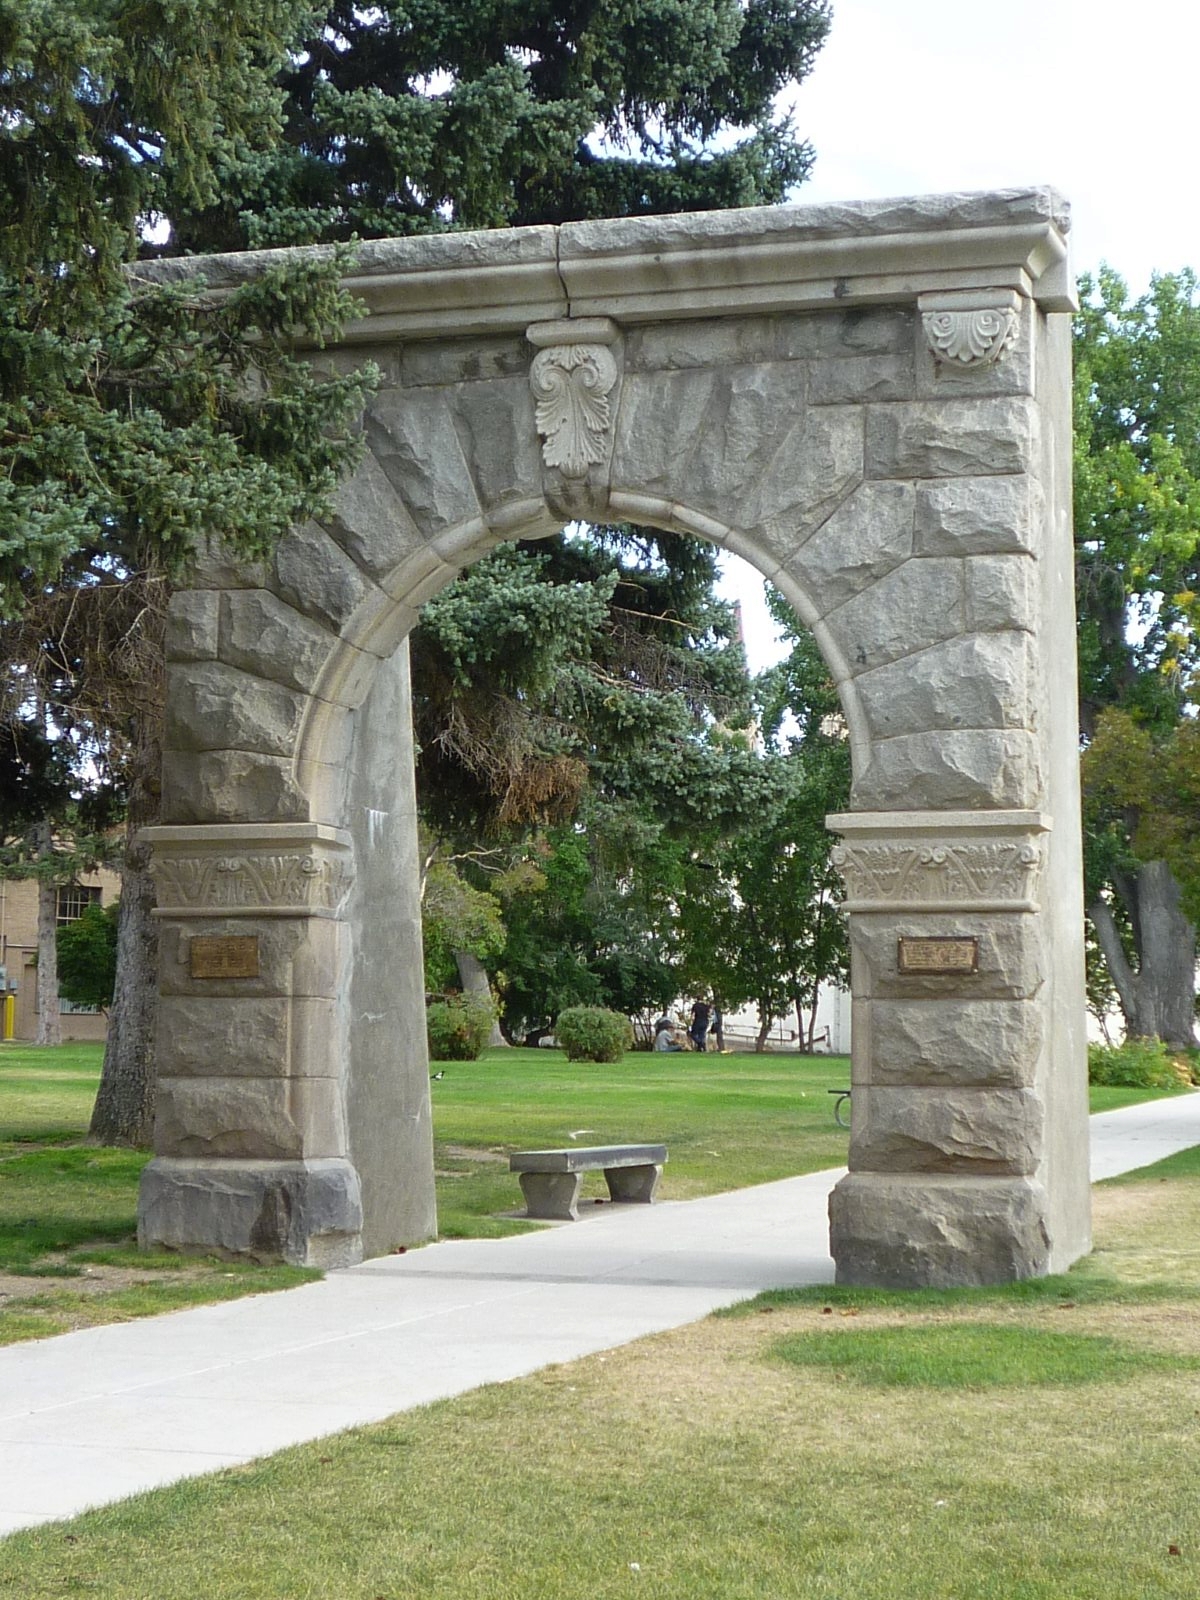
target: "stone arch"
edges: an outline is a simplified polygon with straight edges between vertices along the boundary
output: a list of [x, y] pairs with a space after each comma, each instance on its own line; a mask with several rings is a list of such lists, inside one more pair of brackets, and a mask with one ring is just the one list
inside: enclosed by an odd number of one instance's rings
[[[368, 311], [328, 360], [375, 359], [385, 376], [363, 419], [365, 452], [328, 522], [294, 529], [268, 566], [235, 566], [215, 551], [171, 607], [164, 825], [152, 831], [163, 929], [162, 1107], [141, 1201], [142, 1238], [336, 1264], [429, 1236], [434, 1227], [405, 640], [425, 600], [497, 543], [552, 533], [573, 517], [630, 519], [697, 536], [744, 556], [783, 590], [814, 634], [837, 683], [853, 743], [852, 811], [833, 820], [852, 918], [854, 1041], [851, 1167], [830, 1208], [840, 1278], [895, 1283], [983, 1281], [1059, 1269], [1087, 1247], [1087, 1179], [1069, 504], [1069, 305], [1062, 202], [1041, 191], [592, 224], [363, 246], [355, 282]], [[229, 282], [259, 269], [251, 255], [207, 264]]]

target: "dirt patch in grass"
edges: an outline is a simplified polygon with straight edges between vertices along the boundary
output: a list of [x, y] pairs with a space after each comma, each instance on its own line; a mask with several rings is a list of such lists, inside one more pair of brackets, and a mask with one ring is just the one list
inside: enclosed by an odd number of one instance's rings
[[509, 1159], [507, 1152], [450, 1143], [440, 1145], [441, 1154], [451, 1159], [483, 1163], [498, 1163], [506, 1165]]
[[0, 1307], [16, 1308], [22, 1300], [41, 1297], [54, 1290], [67, 1290], [73, 1295], [94, 1296], [148, 1284], [172, 1284], [201, 1280], [208, 1272], [182, 1265], [178, 1271], [151, 1270], [122, 1266], [88, 1265], [57, 1273], [48, 1264], [34, 1274], [0, 1273]]

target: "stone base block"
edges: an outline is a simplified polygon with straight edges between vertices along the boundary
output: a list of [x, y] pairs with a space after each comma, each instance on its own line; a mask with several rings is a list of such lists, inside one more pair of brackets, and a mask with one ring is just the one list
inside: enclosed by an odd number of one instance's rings
[[220, 1160], [157, 1157], [143, 1170], [139, 1195], [138, 1240], [142, 1249], [164, 1248], [192, 1252], [214, 1252], [326, 1269], [352, 1265], [362, 1260], [362, 1204], [357, 1171], [343, 1159], [284, 1161]]
[[835, 1260], [838, 1284], [896, 1288], [941, 1287], [985, 1285], [1045, 1275], [1049, 1270], [1051, 1252], [1047, 1195], [1041, 1184], [1028, 1177], [911, 1177], [852, 1172], [837, 1185], [830, 1197], [831, 1250]]
[[638, 1166], [610, 1168], [604, 1171], [611, 1201], [623, 1203], [652, 1203], [661, 1177], [662, 1166], [653, 1164]]
[[578, 1221], [577, 1201], [582, 1181], [582, 1172], [520, 1172], [519, 1178], [529, 1218]]

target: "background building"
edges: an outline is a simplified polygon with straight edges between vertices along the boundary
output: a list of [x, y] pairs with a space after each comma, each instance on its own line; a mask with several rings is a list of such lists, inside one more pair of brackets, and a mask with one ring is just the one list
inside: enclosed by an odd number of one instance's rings
[[[0, 880], [0, 983], [16, 1002], [11, 1014], [11, 1035], [0, 1025], [0, 1033], [18, 1040], [32, 1040], [37, 1038], [37, 916], [38, 886], [35, 880]], [[58, 921], [60, 925], [75, 919], [90, 902], [108, 905], [119, 896], [120, 880], [116, 873], [104, 869], [82, 876], [79, 882], [58, 888]], [[107, 1015], [95, 1007], [80, 1007], [60, 998], [63, 1040], [104, 1040], [107, 1027]]]

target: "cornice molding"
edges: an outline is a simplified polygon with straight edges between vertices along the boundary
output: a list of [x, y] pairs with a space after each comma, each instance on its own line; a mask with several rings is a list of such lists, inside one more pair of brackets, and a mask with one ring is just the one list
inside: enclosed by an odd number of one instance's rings
[[[524, 332], [528, 324], [557, 318], [610, 317], [623, 326], [653, 321], [913, 303], [920, 294], [1004, 289], [1035, 299], [1046, 311], [1069, 311], [1076, 305], [1067, 260], [1068, 207], [1052, 188], [1030, 189], [813, 206], [780, 206], [376, 241], [361, 244], [344, 285], [367, 306], [367, 316], [347, 326], [338, 343]], [[203, 276], [215, 294], [249, 281], [289, 252], [268, 251], [137, 264], [132, 274], [148, 282], [182, 282]]]

